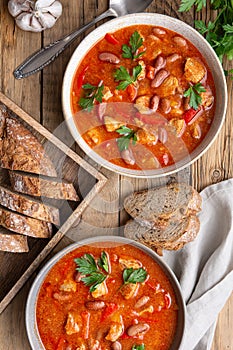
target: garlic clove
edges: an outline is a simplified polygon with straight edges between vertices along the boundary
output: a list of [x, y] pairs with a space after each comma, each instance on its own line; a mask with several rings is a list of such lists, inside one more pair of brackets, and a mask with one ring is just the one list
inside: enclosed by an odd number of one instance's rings
[[8, 10], [10, 14], [14, 17], [18, 16], [19, 14], [23, 12], [27, 12], [30, 11], [30, 2], [26, 0], [10, 0], [8, 3]]
[[48, 12], [52, 15], [57, 18], [62, 14], [62, 6], [60, 2], [59, 1], [55, 1], [50, 7], [44, 7], [42, 10], [43, 14], [44, 12]]
[[32, 14], [28, 13], [21, 13], [16, 19], [16, 23], [18, 26], [20, 28], [26, 31], [30, 31], [31, 29], [31, 25], [30, 27], [32, 16]]
[[37, 0], [35, 4], [35, 8], [38, 9], [43, 9], [43, 8], [51, 6], [54, 2], [54, 0]]
[[32, 16], [31, 25], [31, 31], [38, 32], [40, 32], [46, 28], [42, 27], [41, 22], [40, 24], [39, 18], [35, 17], [37, 16]]
[[39, 20], [41, 24], [44, 28], [44, 29], [49, 28], [50, 28], [54, 25], [56, 21], [55, 17], [48, 13], [41, 13], [39, 19]]

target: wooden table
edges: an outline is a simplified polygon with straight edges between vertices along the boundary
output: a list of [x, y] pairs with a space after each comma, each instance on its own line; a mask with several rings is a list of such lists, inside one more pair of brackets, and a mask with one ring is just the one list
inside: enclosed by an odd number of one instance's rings
[[[0, 0], [0, 50], [1, 54], [0, 69], [0, 90], [52, 132], [63, 122], [60, 94], [64, 70], [72, 53], [79, 41], [79, 39], [55, 61], [41, 72], [24, 80], [19, 81], [15, 80], [12, 74], [15, 67], [19, 64], [30, 54], [42, 46], [51, 42], [68, 33], [75, 28], [89, 21], [107, 8], [107, 0], [76, 0], [63, 1], [63, 14], [54, 27], [40, 34], [20, 31], [15, 25], [14, 21], [7, 11], [7, 0]], [[144, 188], [147, 184], [147, 180], [131, 179], [116, 175], [103, 169], [104, 174], [109, 178], [109, 182], [84, 213], [81, 222], [78, 227], [80, 238], [87, 237], [93, 234], [119, 234], [121, 225], [124, 221], [125, 215], [122, 209], [122, 198], [133, 189]], [[191, 167], [178, 175], [185, 176], [190, 173], [190, 181], [198, 191], [208, 185], [232, 177], [233, 173], [233, 161], [232, 154], [233, 140], [231, 132], [233, 128], [233, 121], [231, 113], [233, 109], [232, 82], [228, 78], [229, 100], [228, 111], [225, 123], [218, 138], [206, 154]], [[24, 314], [26, 298], [35, 274], [26, 284], [10, 304], [0, 316], [0, 349], [11, 350], [26, 350], [30, 349], [26, 334], [24, 322]], [[232, 331], [233, 327], [233, 295], [224, 308], [219, 317], [212, 350], [228, 350], [233, 349]], [[201, 18], [207, 21], [211, 19], [212, 14], [208, 8], [197, 15], [193, 10], [185, 14], [177, 12], [180, 1], [166, 1], [158, 0], [153, 2], [148, 10], [152, 12], [163, 13], [183, 20], [192, 25], [195, 18]], [[67, 238], [64, 238], [51, 255], [67, 244]], [[64, 142], [70, 142], [68, 137]], [[76, 146], [76, 151], [80, 150]], [[152, 184], [157, 182], [152, 180]]]

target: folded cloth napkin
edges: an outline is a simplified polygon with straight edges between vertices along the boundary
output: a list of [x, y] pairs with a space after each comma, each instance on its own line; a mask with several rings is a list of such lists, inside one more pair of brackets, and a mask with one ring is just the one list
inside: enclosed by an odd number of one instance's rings
[[217, 318], [219, 313], [223, 307], [233, 290], [233, 178], [205, 188], [201, 193], [203, 201], [202, 206], [202, 210], [199, 215], [201, 225], [198, 237], [179, 251], [175, 252], [166, 251], [164, 254], [164, 259], [175, 273], [180, 283], [187, 306], [186, 329], [182, 346], [182, 350], [207, 350], [211, 349]]

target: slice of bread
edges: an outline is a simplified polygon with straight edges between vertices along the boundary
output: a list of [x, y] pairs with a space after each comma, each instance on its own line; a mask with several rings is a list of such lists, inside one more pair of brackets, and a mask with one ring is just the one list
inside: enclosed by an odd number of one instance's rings
[[200, 227], [200, 223], [198, 217], [195, 215], [191, 215], [183, 218], [180, 222], [171, 220], [168, 225], [165, 229], [158, 228], [152, 229], [142, 226], [134, 220], [129, 220], [126, 224], [124, 230], [124, 235], [128, 238], [139, 242], [148, 246], [153, 249], [159, 249], [176, 250], [181, 248], [187, 243], [195, 239], [199, 231]]
[[51, 223], [47, 223], [47, 222], [25, 216], [11, 211], [0, 206], [0, 226], [2, 226], [11, 231], [24, 235], [39, 238], [49, 238], [51, 235], [52, 231], [52, 227]]
[[39, 196], [51, 198], [56, 199], [62, 199], [75, 201], [79, 201], [79, 198], [72, 183], [70, 183], [64, 180], [60, 180], [56, 178], [48, 178], [41, 176], [37, 176], [32, 174], [17, 172], [9, 171], [10, 176], [11, 186], [13, 190], [19, 192], [34, 196]]
[[43, 202], [38, 200], [39, 199], [34, 199], [26, 195], [21, 194], [12, 191], [8, 188], [0, 186], [0, 205], [1, 205], [9, 209], [34, 218], [45, 221], [53, 223], [57, 225], [60, 223], [59, 216], [59, 209], [53, 206], [44, 204]]
[[140, 224], [149, 228], [164, 226], [164, 221], [166, 227], [166, 221], [172, 218], [179, 220], [188, 215], [200, 211], [201, 205], [201, 197], [197, 191], [190, 186], [184, 183], [176, 183], [165, 186], [139, 192], [135, 192], [125, 198], [124, 203], [125, 210]]
[[0, 166], [7, 169], [25, 171], [33, 173], [46, 175], [49, 176], [57, 176], [56, 170], [49, 157], [47, 156], [43, 147], [36, 137], [22, 124], [16, 119], [10, 116], [6, 109], [0, 106], [0, 113], [1, 117], [0, 124]]
[[0, 227], [0, 251], [10, 252], [15, 253], [25, 253], [29, 251], [27, 240], [27, 237], [19, 234], [15, 234], [7, 230], [2, 227]]

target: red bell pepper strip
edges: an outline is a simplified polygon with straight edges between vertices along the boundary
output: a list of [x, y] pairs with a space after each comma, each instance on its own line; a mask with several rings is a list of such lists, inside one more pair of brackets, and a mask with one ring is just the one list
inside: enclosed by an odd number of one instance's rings
[[89, 66], [88, 64], [81, 72], [78, 77], [77, 80], [76, 84], [74, 86], [74, 91], [76, 95], [79, 95], [81, 89], [83, 84], [86, 72], [88, 70]]
[[129, 96], [130, 101], [133, 102], [135, 99], [137, 95], [137, 89], [133, 84], [129, 84], [131, 85], [128, 85], [127, 89], [126, 89]]
[[83, 311], [81, 314], [81, 315], [83, 322], [83, 327], [82, 331], [83, 333], [83, 337], [84, 339], [88, 339], [89, 338], [89, 334], [90, 320], [90, 313], [87, 311]]
[[192, 108], [188, 109], [188, 110], [184, 112], [183, 117], [184, 121], [185, 119], [186, 124], [190, 123], [191, 121], [195, 116], [199, 110], [200, 109], [195, 110], [194, 108]]
[[101, 322], [102, 322], [118, 309], [118, 305], [114, 303], [109, 303], [103, 311], [101, 317]]
[[114, 36], [113, 34], [107, 33], [106, 32], [105, 38], [108, 42], [114, 45], [116, 45], [120, 43]]

